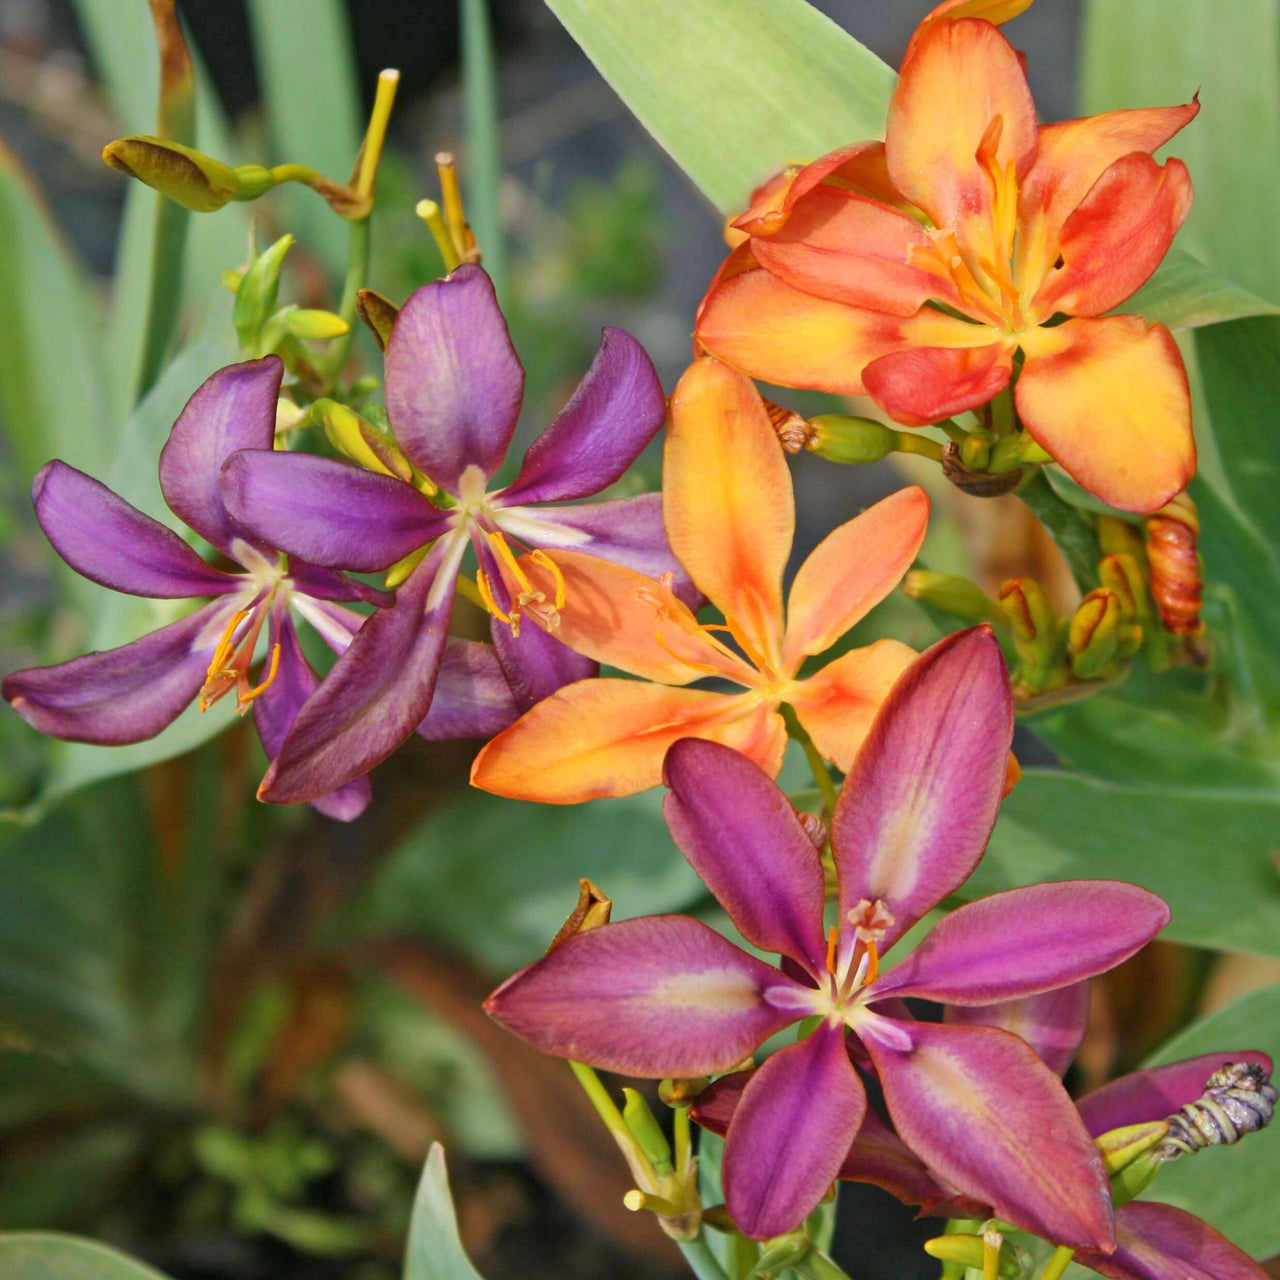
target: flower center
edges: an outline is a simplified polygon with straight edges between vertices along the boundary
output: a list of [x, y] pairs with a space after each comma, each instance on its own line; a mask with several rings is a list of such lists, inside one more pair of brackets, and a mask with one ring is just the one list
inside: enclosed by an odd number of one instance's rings
[[205, 681], [198, 695], [199, 710], [203, 713], [233, 689], [237, 695], [237, 711], [243, 715], [254, 701], [271, 687], [277, 677], [280, 654], [280, 643], [273, 644], [267, 674], [257, 686], [249, 683], [249, 670], [269, 605], [277, 592], [274, 587], [265, 597], [257, 601], [248, 609], [237, 610], [227, 623], [207, 669]]
[[524, 615], [531, 616], [546, 631], [553, 632], [559, 627], [560, 613], [566, 602], [566, 586], [563, 574], [552, 558], [543, 551], [536, 549], [528, 553], [531, 562], [546, 570], [551, 575], [553, 586], [550, 600], [546, 592], [536, 587], [512, 551], [501, 531], [492, 531], [485, 534], [489, 545], [495, 554], [498, 567], [510, 604], [504, 609], [495, 595], [490, 577], [482, 568], [477, 570], [476, 585], [485, 607], [500, 621], [510, 626], [513, 637], [519, 637]]

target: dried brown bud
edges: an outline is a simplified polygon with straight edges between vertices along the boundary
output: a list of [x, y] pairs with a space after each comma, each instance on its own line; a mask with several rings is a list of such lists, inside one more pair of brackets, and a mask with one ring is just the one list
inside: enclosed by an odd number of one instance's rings
[[828, 835], [826, 827], [821, 818], [816, 815], [796, 809], [795, 813], [800, 824], [811, 841], [818, 850], [822, 850], [827, 842]]
[[576, 934], [589, 931], [609, 923], [612, 903], [590, 880], [583, 878], [579, 881], [580, 889], [578, 903], [548, 946], [548, 953], [554, 950]]
[[1203, 584], [1200, 558], [1196, 552], [1200, 527], [1197, 510], [1193, 500], [1184, 492], [1145, 520], [1147, 555], [1150, 567], [1150, 589], [1159, 609], [1163, 626], [1171, 633], [1183, 636], [1198, 635], [1205, 629], [1201, 617]]
[[944, 474], [955, 486], [971, 496], [984, 497], [997, 497], [1012, 491], [1022, 480], [1024, 472], [1020, 468], [1006, 473], [998, 474], [970, 471], [961, 460], [959, 448], [955, 443], [951, 442], [943, 446], [942, 469]]
[[784, 450], [789, 453], [798, 453], [808, 445], [815, 437], [815, 431], [807, 420], [797, 412], [766, 399], [763, 402], [771, 424]]

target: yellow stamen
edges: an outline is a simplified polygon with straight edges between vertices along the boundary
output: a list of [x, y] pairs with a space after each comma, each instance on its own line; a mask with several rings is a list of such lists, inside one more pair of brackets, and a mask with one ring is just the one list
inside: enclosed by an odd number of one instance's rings
[[448, 152], [440, 152], [434, 157], [440, 182], [445, 221], [459, 261], [466, 260], [466, 237], [463, 230], [466, 226], [457, 171], [453, 156]]
[[[240, 623], [249, 616], [249, 610], [239, 610], [233, 614], [223, 632], [206, 672], [206, 683], [218, 677], [227, 675], [224, 666], [234, 647], [234, 634]], [[230, 673], [234, 678], [234, 672]]]
[[512, 575], [523, 592], [530, 593], [534, 590], [533, 584], [520, 566], [514, 554], [500, 531], [495, 531], [487, 534], [488, 541], [498, 557], [501, 563]]
[[836, 957], [838, 937], [838, 931], [836, 926], [831, 926], [828, 931], [826, 959], [826, 968], [829, 973], [834, 975], [836, 971]]
[[447, 272], [452, 272], [461, 262], [448, 229], [441, 215], [440, 207], [435, 201], [424, 199], [419, 201], [415, 207], [415, 212], [426, 224], [442, 256]]
[[864, 981], [864, 986], [869, 986], [877, 980], [879, 971], [879, 958], [877, 944], [873, 941], [869, 941], [865, 944], [868, 958], [868, 966]]
[[476, 577], [476, 586], [481, 598], [484, 607], [495, 617], [500, 621], [508, 625], [512, 625], [512, 617], [500, 608], [493, 593], [488, 575], [482, 570], [477, 570]]
[[721, 673], [715, 665], [695, 661], [676, 651], [665, 641], [660, 629], [655, 629], [654, 638], [657, 644], [667, 653], [681, 663], [693, 669], [702, 671], [710, 675], [717, 675]]
[[552, 558], [543, 551], [539, 549], [530, 552], [530, 560], [544, 568], [552, 575], [555, 585], [554, 600], [556, 610], [565, 608], [567, 595], [565, 578], [562, 571]]
[[250, 704], [269, 689], [275, 681], [278, 672], [281, 646], [277, 641], [273, 646], [267, 675], [262, 682], [237, 694], [237, 710], [243, 715], [248, 709]]

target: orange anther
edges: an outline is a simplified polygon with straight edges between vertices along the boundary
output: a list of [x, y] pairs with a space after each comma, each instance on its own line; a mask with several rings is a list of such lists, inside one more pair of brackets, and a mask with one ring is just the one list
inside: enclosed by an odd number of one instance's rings
[[267, 675], [262, 682], [237, 694], [237, 709], [242, 715], [246, 712], [253, 701], [267, 691], [275, 681], [278, 672], [281, 646], [277, 641], [273, 646]]
[[836, 926], [831, 926], [828, 931], [826, 959], [826, 968], [829, 973], [834, 975], [836, 971], [836, 957], [838, 938], [838, 930]]

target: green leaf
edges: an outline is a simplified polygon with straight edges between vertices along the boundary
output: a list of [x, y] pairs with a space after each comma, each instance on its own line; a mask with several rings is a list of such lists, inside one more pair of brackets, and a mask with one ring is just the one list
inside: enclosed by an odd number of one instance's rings
[[502, 231], [500, 194], [501, 182], [500, 121], [496, 57], [493, 43], [488, 0], [461, 0], [460, 20], [462, 45], [464, 110], [467, 142], [466, 213], [500, 298], [505, 298], [506, 256]]
[[0, 1235], [0, 1273], [8, 1280], [166, 1280], [162, 1273], [116, 1250], [92, 1240], [54, 1233], [24, 1232]]
[[1210, 268], [1185, 251], [1173, 247], [1149, 281], [1119, 308], [1119, 312], [1138, 314], [1176, 330], [1195, 328], [1258, 315], [1280, 314], [1280, 307], [1263, 299]]
[[1162, 937], [1218, 950], [1280, 955], [1280, 878], [1271, 859], [1280, 825], [1280, 797], [1223, 788], [1188, 789], [1154, 782], [1113, 784], [1062, 771], [1028, 770], [1005, 802], [987, 854], [962, 891], [967, 899], [1018, 885], [1077, 878], [1103, 878], [1130, 881], [1158, 893], [1169, 903], [1173, 918]]
[[[1182, 1158], [1161, 1172], [1146, 1197], [1175, 1205], [1207, 1221], [1245, 1251], [1262, 1260], [1280, 1253], [1280, 1224], [1271, 1194], [1258, 1190], [1280, 1186], [1280, 1133], [1275, 1130], [1246, 1135], [1239, 1145], [1227, 1148], [1210, 1148]], [[1219, 1051], [1246, 1050], [1264, 1051], [1280, 1063], [1280, 984], [1253, 992], [1194, 1023], [1161, 1048], [1146, 1065], [1152, 1066]]]
[[405, 1280], [484, 1280], [467, 1256], [461, 1244], [454, 1205], [448, 1184], [444, 1150], [440, 1143], [432, 1143], [416, 1194], [411, 1220], [403, 1275]]
[[895, 74], [884, 62], [804, 0], [610, 0], [548, 0], [549, 6], [621, 98], [717, 208], [726, 213], [743, 208], [753, 188], [788, 163], [807, 161], [852, 141], [882, 137]]

